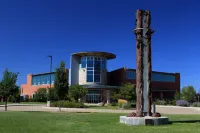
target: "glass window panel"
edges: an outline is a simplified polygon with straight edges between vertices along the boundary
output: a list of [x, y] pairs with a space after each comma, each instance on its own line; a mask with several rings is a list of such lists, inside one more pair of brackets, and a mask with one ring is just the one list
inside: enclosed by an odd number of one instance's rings
[[136, 72], [132, 71], [127, 71], [126, 74], [127, 79], [136, 79]]
[[93, 61], [87, 61], [87, 67], [93, 67]]
[[86, 62], [87, 61], [83, 60], [81, 62], [81, 68], [86, 68]]
[[86, 69], [88, 70], [93, 70], [93, 67], [89, 68]]
[[92, 73], [93, 75], [93, 71], [87, 71], [87, 74], [91, 75]]
[[100, 74], [100, 71], [96, 70], [98, 71], [94, 71], [94, 74]]
[[100, 75], [94, 75], [94, 82], [100, 82]]
[[175, 82], [175, 76], [174, 75], [170, 75], [155, 73], [153, 73], [152, 76], [152, 81], [156, 81], [165, 82]]
[[98, 68], [100, 68], [101, 63], [99, 62], [101, 61], [95, 61], [94, 64], [95, 69]]
[[87, 82], [93, 82], [93, 75], [87, 75]]

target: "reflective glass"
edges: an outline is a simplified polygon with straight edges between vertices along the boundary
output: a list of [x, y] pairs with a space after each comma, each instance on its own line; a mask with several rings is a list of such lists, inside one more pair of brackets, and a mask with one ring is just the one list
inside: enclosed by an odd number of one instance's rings
[[87, 82], [93, 82], [93, 75], [87, 75]]
[[94, 75], [94, 82], [100, 82], [100, 75]]
[[93, 67], [93, 61], [87, 61], [87, 67]]
[[87, 74], [91, 75], [92, 73], [93, 75], [93, 71], [87, 71]]

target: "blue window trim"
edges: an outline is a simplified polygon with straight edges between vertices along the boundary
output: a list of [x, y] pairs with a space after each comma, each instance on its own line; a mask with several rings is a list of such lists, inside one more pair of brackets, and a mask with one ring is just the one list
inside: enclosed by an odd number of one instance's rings
[[51, 83], [54, 84], [55, 74], [45, 74], [43, 75], [33, 75], [32, 78], [32, 85], [36, 86], [39, 85], [45, 85], [50, 83], [50, 75], [51, 77]]
[[[175, 82], [175, 75], [169, 75], [158, 73], [152, 73], [152, 81], [157, 82]], [[126, 71], [126, 78], [129, 80], [136, 79], [136, 72], [134, 71]]]

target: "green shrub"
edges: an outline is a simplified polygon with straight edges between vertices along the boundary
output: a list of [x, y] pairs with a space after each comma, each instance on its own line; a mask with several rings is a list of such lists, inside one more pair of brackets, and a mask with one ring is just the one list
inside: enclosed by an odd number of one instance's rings
[[63, 101], [59, 102], [61, 101], [56, 101], [51, 103], [51, 107], [59, 107], [59, 105], [63, 108], [84, 108], [84, 104], [82, 103], [80, 103], [72, 101]]
[[134, 103], [127, 102], [129, 103], [121, 103], [119, 104], [119, 108], [128, 109], [130, 109], [134, 107]]
[[192, 107], [200, 107], [200, 103], [198, 102], [194, 102], [193, 104], [192, 102]]
[[117, 102], [113, 102], [109, 105], [113, 106], [117, 106], [119, 104]]
[[126, 109], [131, 109], [132, 108], [131, 103], [127, 103], [123, 105], [123, 108]]

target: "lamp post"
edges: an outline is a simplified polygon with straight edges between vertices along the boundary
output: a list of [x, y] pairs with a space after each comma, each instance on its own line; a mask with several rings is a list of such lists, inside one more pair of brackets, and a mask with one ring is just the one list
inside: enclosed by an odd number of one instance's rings
[[[51, 80], [52, 66], [52, 56], [50, 55], [48, 55], [48, 58], [50, 58], [50, 75], [49, 73], [50, 77], [50, 89], [51, 87]], [[50, 101], [49, 96], [47, 96], [47, 107], [50, 107], [50, 102], [49, 99]], [[50, 95], [49, 94], [49, 90], [47, 88], [47, 95]]]
[[47, 56], [50, 58], [50, 89], [51, 87], [51, 79], [52, 67], [52, 56], [51, 55]]

